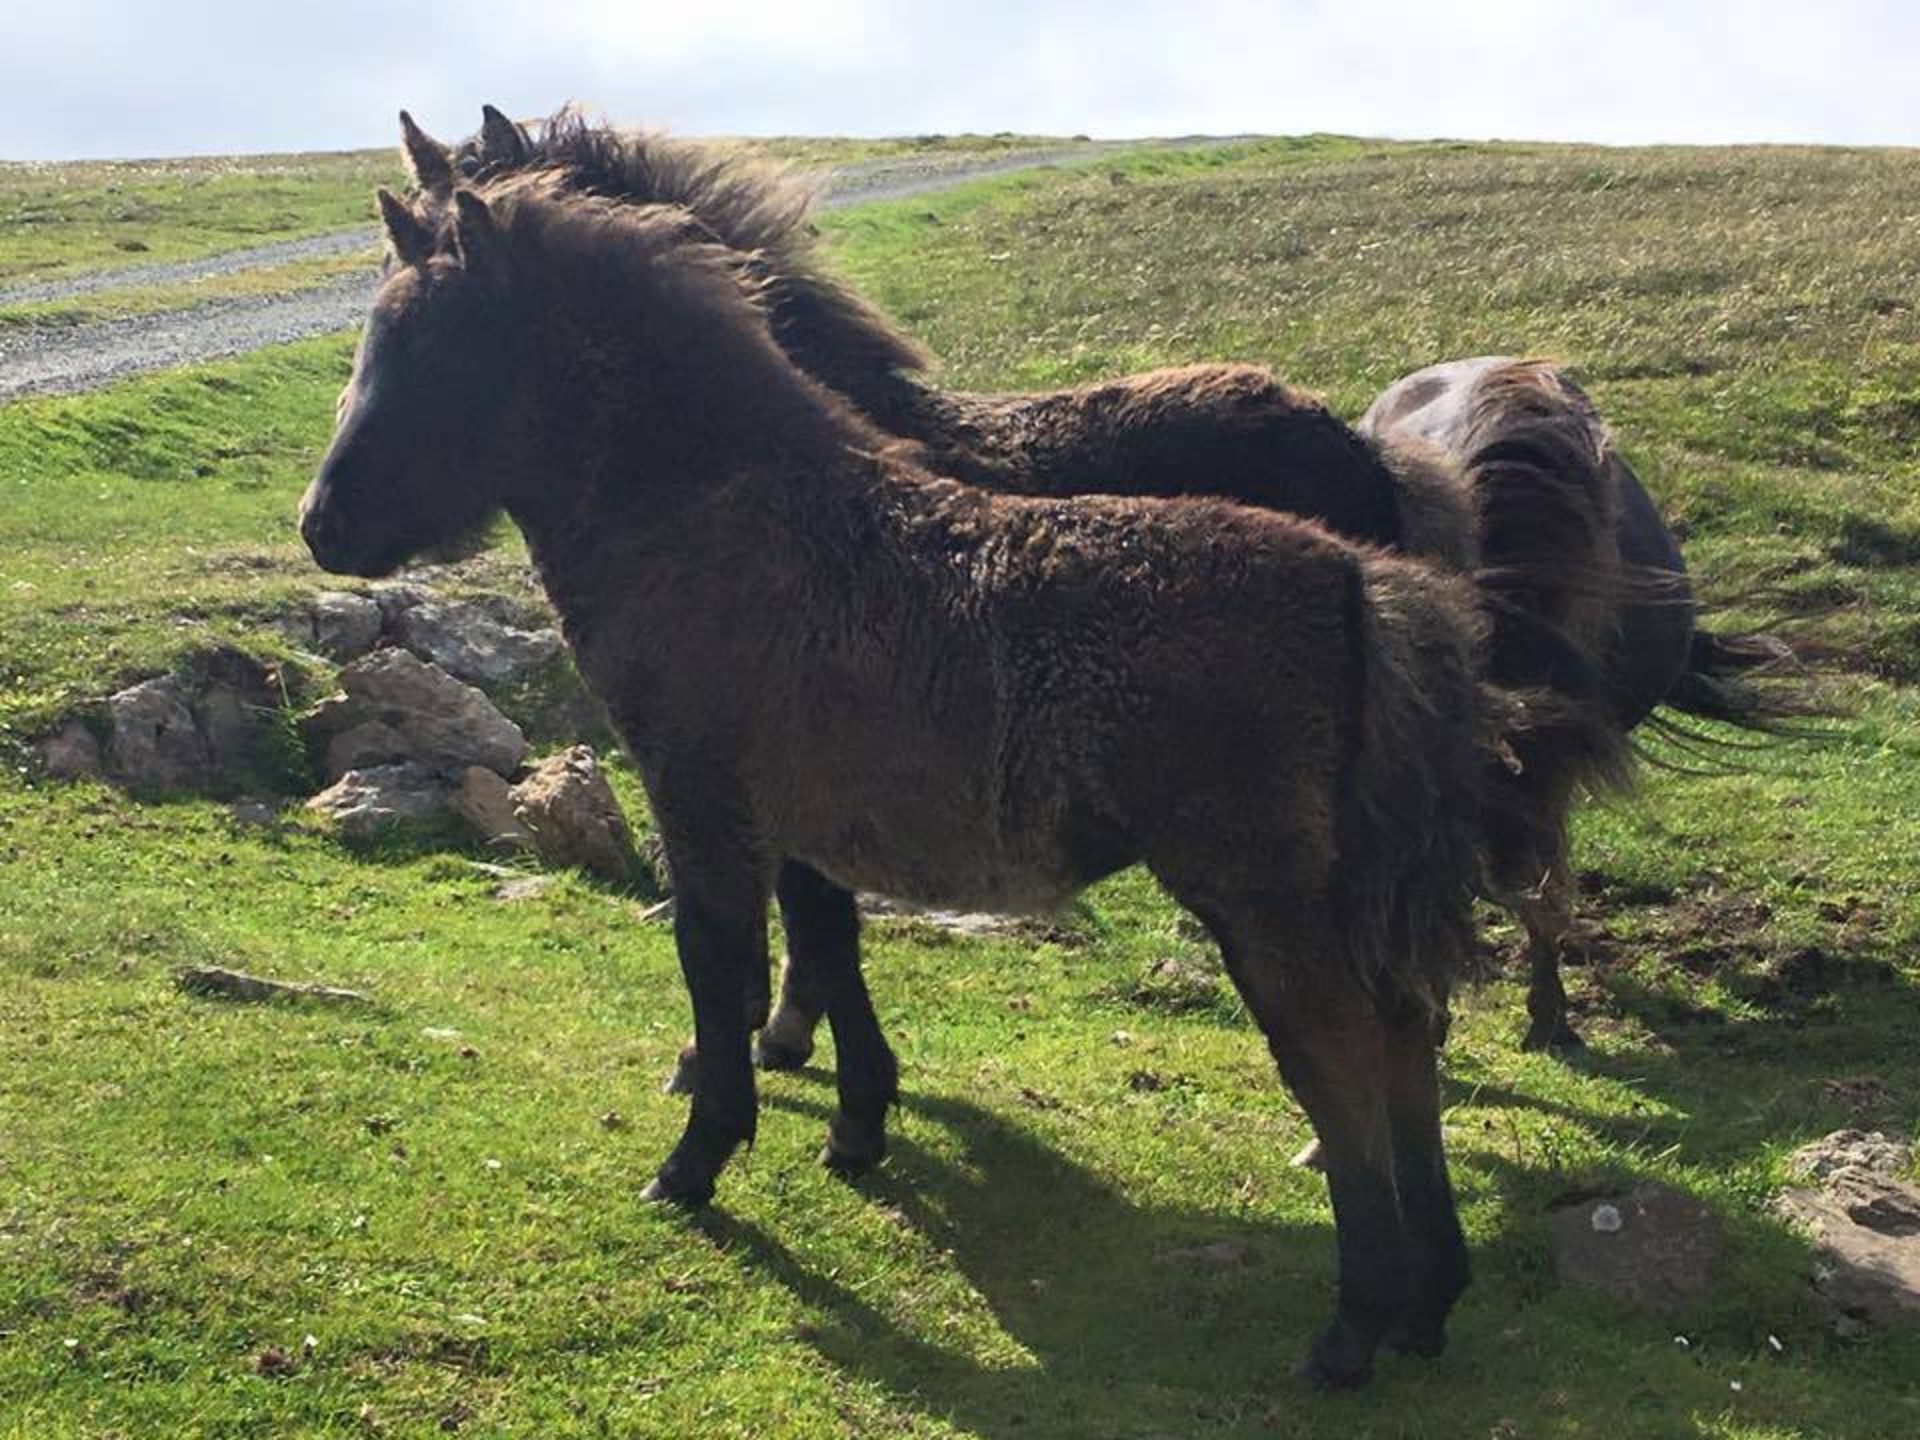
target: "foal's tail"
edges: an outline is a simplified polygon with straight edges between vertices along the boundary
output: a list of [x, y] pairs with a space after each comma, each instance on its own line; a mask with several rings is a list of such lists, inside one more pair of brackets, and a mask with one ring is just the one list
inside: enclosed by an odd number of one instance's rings
[[1479, 813], [1491, 739], [1497, 727], [1479, 672], [1484, 631], [1469, 580], [1412, 560], [1372, 552], [1356, 560], [1350, 610], [1359, 620], [1349, 633], [1356, 662], [1358, 723], [1345, 767], [1339, 838], [1339, 891], [1355, 966], [1376, 990], [1442, 1015], [1452, 977], [1463, 972], [1472, 957], [1471, 899], [1483, 865]]

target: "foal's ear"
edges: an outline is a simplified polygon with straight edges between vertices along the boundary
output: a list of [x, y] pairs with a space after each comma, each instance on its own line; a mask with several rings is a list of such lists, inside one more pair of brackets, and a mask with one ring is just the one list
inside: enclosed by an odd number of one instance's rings
[[494, 268], [505, 263], [505, 242], [496, 219], [484, 200], [469, 190], [462, 189], [454, 193], [456, 216], [453, 234], [457, 251], [464, 265], [470, 270]]
[[405, 265], [421, 265], [434, 251], [434, 235], [406, 204], [384, 188], [376, 192], [383, 223], [395, 256]]
[[420, 128], [406, 110], [398, 113], [403, 135], [403, 154], [414, 182], [424, 192], [443, 199], [453, 185], [452, 159], [449, 151]]
[[527, 136], [521, 127], [494, 106], [488, 104], [482, 106], [483, 122], [481, 133], [481, 158], [484, 163], [518, 166], [524, 163], [528, 152]]

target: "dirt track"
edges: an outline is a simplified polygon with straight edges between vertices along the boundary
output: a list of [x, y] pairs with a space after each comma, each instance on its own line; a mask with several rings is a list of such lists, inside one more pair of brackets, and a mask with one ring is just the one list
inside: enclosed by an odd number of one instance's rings
[[[190, 308], [82, 324], [30, 324], [0, 330], [0, 403], [23, 396], [85, 391], [140, 372], [177, 367], [353, 327], [366, 312], [375, 279], [370, 273], [284, 294], [221, 298]], [[825, 180], [820, 205], [828, 209], [931, 192], [987, 176], [1045, 165], [1089, 159], [1118, 150], [1138, 148], [1138, 142], [1089, 142], [989, 155], [924, 156], [868, 162], [835, 169]], [[88, 294], [186, 282], [313, 258], [348, 254], [378, 242], [371, 227], [232, 251], [192, 261], [144, 266], [0, 290], [0, 307], [44, 303]]]

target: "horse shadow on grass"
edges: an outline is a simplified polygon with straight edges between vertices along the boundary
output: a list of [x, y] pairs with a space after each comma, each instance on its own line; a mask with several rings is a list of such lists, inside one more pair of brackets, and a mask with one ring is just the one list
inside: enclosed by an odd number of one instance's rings
[[[1275, 1401], [1309, 1401], [1310, 1392], [1290, 1373], [1334, 1305], [1334, 1243], [1331, 1223], [1285, 1224], [1204, 1211], [1143, 1208], [1108, 1182], [982, 1106], [947, 1096], [903, 1096], [887, 1165], [857, 1183], [861, 1194], [947, 1255], [1000, 1333], [982, 1342], [982, 1325], [894, 1313], [805, 1256], [804, 1241], [785, 1239], [750, 1221], [711, 1210], [699, 1221], [704, 1233], [749, 1269], [778, 1281], [813, 1313], [805, 1339], [838, 1369], [876, 1382], [895, 1398], [986, 1437], [1053, 1437], [1147, 1433], [1255, 1433]], [[830, 1107], [809, 1097], [769, 1094], [768, 1105], [825, 1123]], [[961, 1142], [958, 1157], [917, 1144], [911, 1132], [931, 1123]], [[1120, 1386], [1145, 1406], [1117, 1428], [1110, 1396]], [[1382, 1355], [1382, 1376], [1420, 1363]]]
[[[1455, 1148], [1456, 1176], [1503, 1196], [1501, 1229], [1475, 1238], [1477, 1283], [1455, 1315], [1453, 1350], [1435, 1363], [1382, 1355], [1374, 1384], [1359, 1396], [1317, 1397], [1290, 1373], [1333, 1306], [1335, 1251], [1329, 1212], [1300, 1223], [1236, 1214], [1223, 1194], [1219, 1208], [1145, 1204], [993, 1111], [960, 1097], [907, 1095], [887, 1166], [859, 1183], [860, 1194], [946, 1255], [968, 1295], [945, 1308], [925, 1297], [894, 1307], [865, 1280], [810, 1258], [808, 1217], [794, 1213], [768, 1227], [714, 1210], [698, 1226], [742, 1268], [786, 1288], [808, 1312], [798, 1335], [841, 1373], [875, 1385], [898, 1403], [988, 1439], [1292, 1433], [1345, 1436], [1379, 1423], [1397, 1434], [1428, 1405], [1444, 1404], [1447, 1424], [1430, 1433], [1485, 1434], [1556, 1385], [1573, 1415], [1618, 1401], [1619, 1379], [1578, 1349], [1593, 1333], [1556, 1333], [1547, 1317], [1561, 1309], [1611, 1305], [1563, 1293], [1545, 1247], [1548, 1211], [1590, 1177], [1468, 1146]], [[1817, 1079], [1860, 1059], [1860, 1004], [1874, 1009], [1873, 1034], [1920, 1033], [1920, 988], [1898, 984], [1824, 1014], [1690, 1026], [1655, 1046], [1601, 1050], [1582, 1063], [1665, 1103], [1659, 1114], [1609, 1114], [1495, 1085], [1449, 1081], [1447, 1105], [1527, 1108], [1590, 1127], [1611, 1143], [1620, 1183], [1646, 1178], [1656, 1152], [1683, 1145], [1689, 1164], [1733, 1162], [1843, 1118]], [[1744, 1279], [1710, 1309], [1743, 1304], [1757, 1266], [1769, 1275], [1751, 1297], [1800, 1311], [1798, 1335], [1817, 1350], [1821, 1323], [1805, 1294], [1808, 1246], [1759, 1214], [1730, 1213], [1730, 1244]], [[1726, 1394], [1726, 1379], [1685, 1372], [1642, 1387], [1675, 1434], [1699, 1433], [1687, 1417]], [[1606, 1339], [1621, 1346], [1613, 1362], [1630, 1370], [1671, 1349], [1668, 1322], [1622, 1310]], [[816, 1069], [796, 1078], [818, 1095], [773, 1090], [766, 1103], [824, 1124], [830, 1109], [831, 1077]], [[1809, 1354], [1810, 1397], [1831, 1414], [1846, 1413], [1846, 1377]], [[1848, 1433], [1808, 1414], [1795, 1420], [1806, 1437]], [[1513, 1337], [1525, 1330], [1532, 1361], [1515, 1361]], [[1736, 1315], [1721, 1343], [1735, 1344], [1747, 1321]]]

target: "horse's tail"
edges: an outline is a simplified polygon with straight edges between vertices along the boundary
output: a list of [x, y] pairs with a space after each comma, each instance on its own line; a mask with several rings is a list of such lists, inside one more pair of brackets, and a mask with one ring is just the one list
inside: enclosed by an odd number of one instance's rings
[[1488, 781], [1485, 809], [1489, 870], [1495, 894], [1536, 887], [1564, 856], [1569, 805], [1576, 791], [1624, 787], [1632, 776], [1632, 749], [1616, 716], [1605, 653], [1624, 601], [1637, 592], [1618, 549], [1619, 490], [1607, 460], [1610, 438], [1590, 400], [1553, 365], [1523, 360], [1493, 370], [1475, 386], [1460, 453], [1478, 506], [1481, 552], [1476, 581], [1489, 625], [1485, 678], [1499, 692], [1527, 698], [1503, 728], [1505, 753]]
[[1471, 898], [1483, 864], [1478, 817], [1489, 755], [1488, 738], [1498, 726], [1479, 676], [1484, 627], [1469, 581], [1424, 564], [1374, 551], [1356, 555], [1349, 609], [1357, 619], [1348, 636], [1355, 663], [1357, 716], [1344, 773], [1339, 838], [1339, 894], [1354, 964], [1375, 989], [1442, 1015], [1451, 979], [1469, 964], [1472, 952]]
[[1743, 730], [1771, 735], [1793, 734], [1802, 727], [1795, 723], [1830, 713], [1809, 686], [1805, 664], [1786, 640], [1764, 632], [1718, 632], [1701, 627], [1693, 633], [1686, 666], [1661, 703], [1666, 707], [1693, 717], [1721, 722]]

